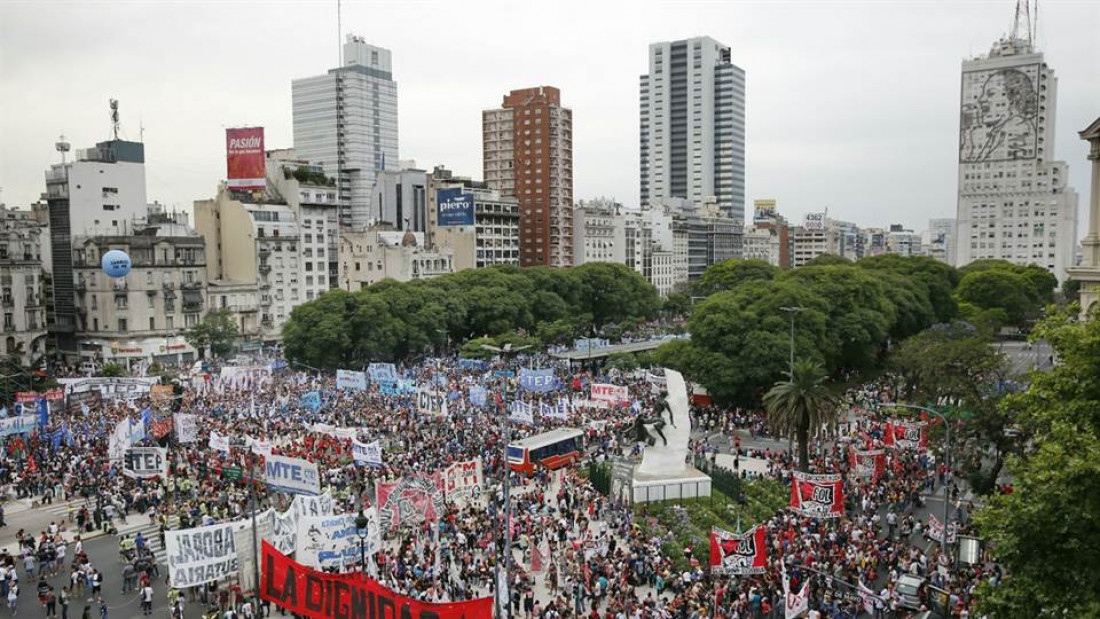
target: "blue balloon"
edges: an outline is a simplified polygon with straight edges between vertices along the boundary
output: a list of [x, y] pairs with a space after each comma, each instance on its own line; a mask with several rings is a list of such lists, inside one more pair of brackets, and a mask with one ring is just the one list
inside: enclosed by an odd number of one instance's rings
[[113, 278], [118, 278], [126, 276], [131, 270], [132, 264], [130, 257], [124, 252], [120, 250], [111, 250], [103, 255], [101, 263], [103, 271], [109, 276]]

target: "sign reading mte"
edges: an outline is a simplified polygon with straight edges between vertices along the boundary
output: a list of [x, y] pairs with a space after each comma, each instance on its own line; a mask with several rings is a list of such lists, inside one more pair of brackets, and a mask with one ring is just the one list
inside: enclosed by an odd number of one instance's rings
[[290, 493], [315, 495], [320, 493], [320, 479], [317, 465], [306, 460], [274, 455], [265, 456], [265, 476], [267, 484], [274, 489]]

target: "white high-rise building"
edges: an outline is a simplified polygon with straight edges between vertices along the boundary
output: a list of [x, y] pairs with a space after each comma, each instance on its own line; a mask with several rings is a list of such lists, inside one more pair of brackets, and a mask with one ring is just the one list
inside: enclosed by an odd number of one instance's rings
[[950, 265], [954, 265], [956, 258], [956, 220], [952, 218], [929, 219], [928, 243], [930, 255]]
[[651, 44], [649, 48], [649, 73], [640, 77], [640, 181], [642, 206], [655, 205], [668, 198], [683, 198], [698, 206], [712, 196], [721, 208], [733, 218], [744, 222], [745, 190], [745, 71], [731, 62], [730, 49], [708, 36], [684, 40]]
[[397, 83], [393, 80], [391, 50], [367, 44], [361, 37], [349, 35], [343, 48], [344, 65], [323, 75], [292, 80], [294, 151], [296, 156], [321, 166], [325, 174], [338, 180], [340, 199], [340, 223], [344, 226], [365, 227], [370, 220], [372, 191], [378, 171], [398, 165], [398, 126]]
[[1073, 263], [1077, 240], [1077, 194], [1067, 185], [1068, 171], [1066, 163], [1051, 160], [1054, 154], [1057, 81], [1053, 70], [1046, 65], [1043, 54], [1035, 50], [1029, 37], [1011, 36], [996, 42], [988, 54], [962, 62], [956, 262], [959, 267], [978, 259], [999, 258], [1021, 265], [1036, 264], [1046, 268], [1062, 282]]
[[591, 262], [610, 262], [626, 264], [626, 227], [622, 204], [603, 198], [588, 201], [580, 200], [575, 207], [573, 240], [574, 244], [574, 264], [579, 265]]

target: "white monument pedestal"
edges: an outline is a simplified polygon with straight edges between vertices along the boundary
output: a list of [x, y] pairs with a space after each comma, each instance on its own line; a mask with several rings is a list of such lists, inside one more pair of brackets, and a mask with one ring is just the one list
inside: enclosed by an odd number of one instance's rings
[[676, 474], [655, 475], [640, 473], [635, 467], [631, 489], [633, 502], [637, 503], [707, 497], [711, 496], [711, 478], [693, 467], [689, 466]]

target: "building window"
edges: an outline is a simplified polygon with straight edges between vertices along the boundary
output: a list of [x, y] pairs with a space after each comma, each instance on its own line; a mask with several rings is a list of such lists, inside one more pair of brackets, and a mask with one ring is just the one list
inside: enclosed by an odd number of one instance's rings
[[166, 329], [169, 330], [173, 330], [174, 328], [174, 317], [172, 316], [166, 316]]
[[194, 313], [185, 314], [185, 326], [189, 328], [197, 326], [198, 322], [198, 315]]
[[118, 330], [121, 332], [126, 332], [128, 329], [128, 322], [126, 318], [118, 318]]
[[154, 302], [154, 298], [153, 296], [149, 296], [147, 297], [148, 301], [148, 308], [152, 310], [155, 306]]
[[128, 309], [128, 297], [124, 294], [115, 296], [116, 310], [124, 310]]
[[150, 330], [154, 330], [156, 329], [155, 324], [155, 317], [151, 316], [149, 318], [149, 328]]

